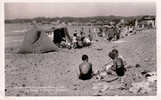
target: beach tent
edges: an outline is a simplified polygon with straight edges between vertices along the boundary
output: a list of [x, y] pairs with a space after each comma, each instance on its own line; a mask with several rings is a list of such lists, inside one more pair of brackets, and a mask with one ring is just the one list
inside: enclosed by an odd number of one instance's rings
[[19, 53], [44, 53], [53, 51], [57, 51], [58, 49], [58, 48], [51, 40], [45, 32], [45, 30], [42, 30], [36, 27], [32, 27], [34, 28], [30, 30], [25, 33], [24, 40], [21, 47], [20, 48]]
[[67, 41], [65, 42], [71, 43], [72, 41], [71, 37], [70, 36], [67, 28], [65, 27], [60, 27], [62, 28], [58, 28], [54, 30], [53, 42], [56, 44], [58, 43], [59, 45], [63, 39], [63, 38]]

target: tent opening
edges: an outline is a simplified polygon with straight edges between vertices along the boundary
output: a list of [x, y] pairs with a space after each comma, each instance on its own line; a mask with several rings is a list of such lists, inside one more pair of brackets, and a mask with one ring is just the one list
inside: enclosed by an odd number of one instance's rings
[[35, 41], [33, 41], [33, 43], [31, 44], [33, 44], [37, 41], [38, 41], [41, 35], [41, 31], [37, 31], [37, 32], [36, 36], [37, 34]]
[[56, 44], [60, 44], [63, 39], [64, 37], [65, 39], [65, 33], [63, 28], [59, 29], [54, 30], [54, 37], [53, 42]]

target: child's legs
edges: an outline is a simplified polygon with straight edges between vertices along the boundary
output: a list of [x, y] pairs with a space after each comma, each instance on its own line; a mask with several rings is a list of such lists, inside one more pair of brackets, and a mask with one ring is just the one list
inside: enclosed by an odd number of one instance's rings
[[116, 75], [116, 70], [113, 69], [112, 64], [111, 67], [107, 66], [110, 67], [106, 69], [109, 69], [105, 71], [109, 74]]
[[74, 48], [78, 47], [77, 46], [77, 42], [74, 42], [73, 45]]

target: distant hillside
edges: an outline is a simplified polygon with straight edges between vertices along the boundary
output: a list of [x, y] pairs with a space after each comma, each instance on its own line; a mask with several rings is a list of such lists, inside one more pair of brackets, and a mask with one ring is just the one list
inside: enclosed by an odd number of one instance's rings
[[122, 19], [129, 21], [132, 20], [138, 19], [144, 16], [134, 16], [126, 17], [120, 16], [116, 16], [110, 15], [112, 16], [102, 16], [86, 17], [56, 17], [52, 18], [44, 17], [39, 17], [28, 19], [19, 19], [5, 20], [5, 23], [30, 23], [34, 20], [36, 20], [38, 22], [43, 22], [47, 23], [60, 21], [58, 22], [62, 23], [61, 22], [67, 23], [72, 22], [88, 23], [86, 22], [94, 23], [99, 22], [104, 23], [112, 21], [118, 22]]

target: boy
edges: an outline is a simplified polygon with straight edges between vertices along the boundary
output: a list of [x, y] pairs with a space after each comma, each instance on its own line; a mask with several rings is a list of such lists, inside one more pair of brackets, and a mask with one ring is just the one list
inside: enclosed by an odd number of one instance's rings
[[115, 71], [118, 76], [124, 76], [126, 69], [124, 67], [124, 63], [122, 58], [120, 57], [119, 56], [118, 51], [116, 49], [114, 50], [113, 51], [109, 53], [109, 57], [113, 60], [113, 64], [111, 68], [114, 72]]
[[82, 61], [83, 61], [79, 66], [79, 79], [83, 80], [87, 80], [92, 78], [93, 71], [92, 70], [92, 64], [88, 62], [88, 56], [87, 55], [83, 55], [82, 57]]
[[120, 55], [117, 49], [113, 49], [112, 52], [116, 54], [116, 56], [117, 56], [123, 60], [123, 62], [124, 66], [128, 64], [127, 63], [124, 57]]
[[77, 33], [74, 33], [73, 36], [73, 42], [72, 40], [73, 44], [73, 48], [76, 48], [77, 46]]

